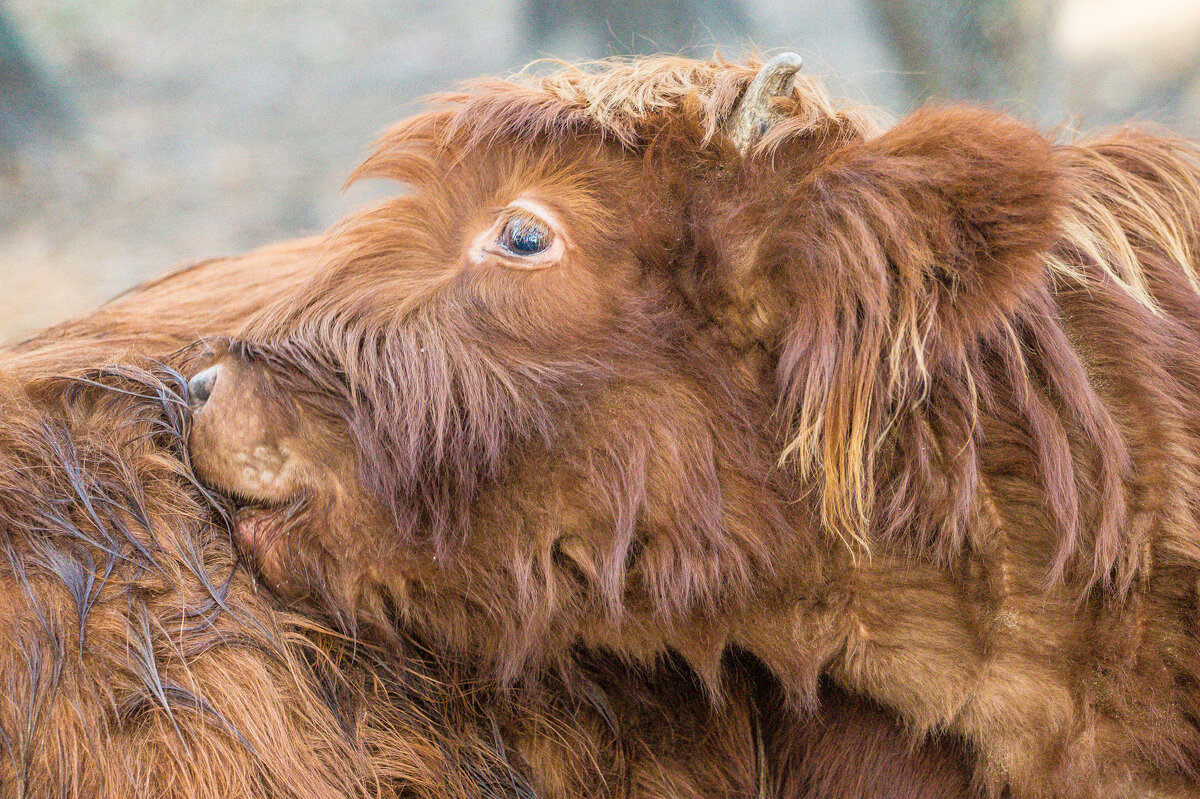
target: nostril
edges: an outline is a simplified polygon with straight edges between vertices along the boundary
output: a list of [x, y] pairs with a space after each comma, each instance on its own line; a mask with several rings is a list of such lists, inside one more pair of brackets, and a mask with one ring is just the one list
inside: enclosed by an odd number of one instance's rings
[[188, 383], [190, 403], [194, 409], [206, 403], [210, 396], [220, 372], [220, 366], [211, 366], [192, 377]]

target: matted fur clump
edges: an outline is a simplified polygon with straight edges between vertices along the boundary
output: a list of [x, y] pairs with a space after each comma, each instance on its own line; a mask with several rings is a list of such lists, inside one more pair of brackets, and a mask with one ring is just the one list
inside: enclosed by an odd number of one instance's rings
[[460, 690], [393, 658], [377, 663], [318, 625], [276, 609], [235, 564], [226, 529], [209, 521], [217, 508], [191, 480], [181, 453], [186, 407], [170, 377], [126, 367], [76, 380], [31, 385], [34, 402], [19, 383], [6, 377], [0, 389], [0, 596], [3, 609], [0, 640], [0, 793], [6, 797], [254, 797], [514, 796], [516, 774], [476, 719], [455, 725], [443, 711]]
[[780, 117], [745, 148], [723, 133], [757, 67], [660, 58], [475, 85], [398, 125], [356, 175], [398, 178], [412, 191], [339, 224], [311, 281], [254, 317], [207, 373], [190, 449], [205, 481], [242, 499], [234, 531], [275, 590], [313, 603], [356, 632], [417, 634], [439, 650], [479, 660], [500, 684], [520, 685], [565, 667], [581, 646], [605, 648], [637, 661], [680, 654], [718, 699], [728, 684], [723, 658], [744, 651], [761, 661], [798, 707], [814, 700], [821, 674], [893, 708], [918, 736], [945, 730], [966, 737], [978, 757], [977, 783], [994, 795], [1090, 797], [1194, 794], [1200, 774], [1200, 664], [1196, 593], [1200, 570], [1200, 303], [1196, 275], [1200, 217], [1200, 165], [1191, 144], [1128, 130], [1076, 144], [1056, 144], [1012, 118], [971, 108], [924, 109], [882, 132], [831, 106], [813, 81], [800, 80], [770, 108]]

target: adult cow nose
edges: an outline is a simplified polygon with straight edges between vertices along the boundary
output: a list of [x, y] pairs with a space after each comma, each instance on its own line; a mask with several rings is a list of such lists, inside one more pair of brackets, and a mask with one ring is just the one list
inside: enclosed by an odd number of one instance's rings
[[190, 403], [194, 409], [198, 409], [207, 402], [211, 395], [214, 386], [219, 376], [221, 368], [218, 364], [209, 367], [198, 373], [189, 380], [188, 384]]

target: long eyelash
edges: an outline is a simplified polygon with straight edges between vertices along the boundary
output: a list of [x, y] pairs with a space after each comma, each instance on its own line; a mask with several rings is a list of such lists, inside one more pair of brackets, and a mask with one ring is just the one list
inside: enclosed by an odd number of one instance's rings
[[498, 223], [499, 231], [496, 241], [504, 247], [510, 249], [506, 241], [511, 239], [510, 226], [517, 220], [536, 226], [548, 241], [552, 241], [554, 237], [554, 230], [547, 222], [536, 215], [521, 209], [512, 209], [512, 212], [500, 218]]
[[536, 219], [544, 225], [547, 224], [538, 217], [525, 209], [508, 206], [498, 211], [497, 218], [497, 223], [498, 229], [502, 230], [514, 219], [520, 217], [524, 217], [532, 219]]

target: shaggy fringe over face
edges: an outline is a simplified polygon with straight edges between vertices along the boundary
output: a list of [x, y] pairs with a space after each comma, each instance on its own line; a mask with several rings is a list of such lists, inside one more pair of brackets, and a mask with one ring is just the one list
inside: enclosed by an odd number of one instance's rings
[[[661, 329], [661, 296], [634, 310], [650, 320], [636, 329], [615, 331], [577, 318], [569, 350], [541, 354], [535, 371], [522, 352], [484, 342], [472, 317], [450, 320], [428, 311], [431, 295], [471, 289], [440, 278], [432, 290], [421, 268], [396, 266], [458, 259], [458, 242], [439, 239], [440, 232], [457, 231], [456, 209], [421, 196], [434, 186], [447, 196], [477, 190], [484, 181], [460, 160], [473, 151], [487, 151], [490, 171], [572, 199], [572, 219], [587, 223], [586, 233], [616, 253], [630, 248], [616, 214], [594, 187], [605, 183], [604, 170], [622, 170], [607, 154], [613, 147], [644, 159], [641, 169], [624, 168], [626, 177], [665, 194], [681, 191], [681, 172], [690, 179], [699, 162], [720, 170], [732, 154], [719, 129], [760, 65], [666, 57], [569, 65], [547, 75], [535, 75], [537, 64], [510, 78], [471, 81], [465, 91], [432, 96], [431, 110], [395, 126], [348, 182], [371, 178], [396, 180], [414, 192], [352, 217], [329, 233], [322, 275], [299, 297], [289, 297], [262, 312], [238, 336], [251, 345], [244, 351], [280, 374], [303, 372], [289, 387], [319, 398], [347, 394], [365, 427], [359, 440], [387, 439], [393, 447], [362, 446], [361, 456], [381, 459], [362, 468], [368, 481], [397, 481], [398, 485], [375, 485], [379, 497], [426, 496], [452, 485], [455, 495], [469, 497], [480, 480], [494, 475], [515, 435], [550, 441], [556, 433], [553, 420], [606, 382], [645, 359]], [[817, 79], [798, 75], [792, 96], [777, 100], [783, 118], [757, 148], [765, 159], [784, 142], [801, 140], [829, 145], [861, 139], [875, 129], [862, 110], [838, 111]], [[420, 515], [406, 519], [407, 509], [393, 507], [401, 531], [462, 527], [442, 518], [449, 497], [429, 497]], [[670, 269], [675, 252], [637, 251], [638, 259]], [[398, 302], [392, 307], [373, 302], [383, 283]], [[576, 360], [579, 352], [604, 351], [614, 362]], [[510, 335], [502, 318], [487, 332], [500, 341]], [[673, 217], [650, 224], [682, 224]], [[575, 302], [604, 299], [569, 297]]]
[[[688, 335], [673, 317], [677, 298], [666, 289], [640, 294], [578, 281], [551, 297], [497, 312], [473, 298], [505, 291], [500, 282], [443, 268], [458, 259], [462, 221], [453, 197], [511, 193], [524, 184], [570, 201], [567, 211], [578, 235], [612, 259], [660, 267], [666, 281], [673, 254], [628, 235], [613, 199], [654, 172], [624, 150], [648, 148], [664, 159], [687, 161], [665, 139], [690, 141], [693, 153], [706, 153], [717, 121], [755, 72], [749, 68], [723, 69], [682, 59], [662, 59], [649, 72], [644, 62], [610, 65], [612, 72], [560, 74], [543, 79], [481, 84], [468, 93], [435, 98], [436, 109], [390, 132], [354, 178], [385, 177], [407, 183], [414, 191], [344, 222], [329, 236], [324, 271], [301, 295], [264, 310], [240, 335], [239, 356], [269, 371], [281, 392], [298, 394], [330, 419], [346, 416], [358, 447], [359, 467], [374, 496], [388, 507], [399, 540], [433, 540], [441, 557], [466, 535], [467, 514], [482, 487], [496, 482], [518, 448], [551, 448], [600, 394], [617, 384], [631, 384], [628, 401], [650, 407], [659, 401], [688, 407], [720, 404], [686, 386], [665, 385], [681, 368], [662, 343]], [[712, 449], [742, 450], [738, 437], [670, 429], [675, 420], [660, 416], [656, 430], [646, 430], [650, 418], [640, 418], [591, 463], [602, 500], [619, 523], [617, 535], [580, 567], [618, 618], [628, 585], [627, 564], [644, 542], [638, 529], [649, 480], [672, 481], [678, 495], [658, 513], [692, 532], [692, 539], [662, 536], [664, 551], [639, 552], [645, 563], [675, 564], [673, 568], [645, 569], [652, 601], [664, 616], [731, 600], [746, 587], [749, 574], [764, 567], [763, 529], [783, 530], [783, 518], [731, 524], [713, 499], [734, 480], [762, 484], [757, 456], [723, 455], [715, 460], [748, 463], [745, 476], [714, 473]], [[798, 135], [841, 137], [862, 127], [853, 117], [833, 114], [825, 97], [804, 83], [789, 103], [797, 109]], [[514, 567], [514, 578], [534, 594], [560, 553], [547, 542], [541, 560]], [[553, 614], [524, 608], [509, 642], [515, 647], [547, 634], [529, 626]], [[656, 84], [633, 97], [605, 97], [606, 86], [621, 74]], [[638, 222], [667, 232], [651, 235], [677, 239], [676, 220], [649, 215]], [[706, 381], [715, 393], [735, 390], [715, 369]], [[577, 587], [563, 585], [558, 602], [571, 605]], [[682, 129], [677, 123], [682, 107], [695, 112]], [[519, 313], [531, 322], [527, 330], [514, 332]], [[637, 394], [645, 385], [656, 386], [653, 398]], [[593, 315], [571, 314], [578, 306], [597, 310]], [[520, 658], [508, 657], [514, 671], [521, 672]], [[746, 424], [732, 416], [722, 427]], [[619, 471], [620, 484], [602, 484]], [[668, 178], [658, 188], [675, 191]]]

